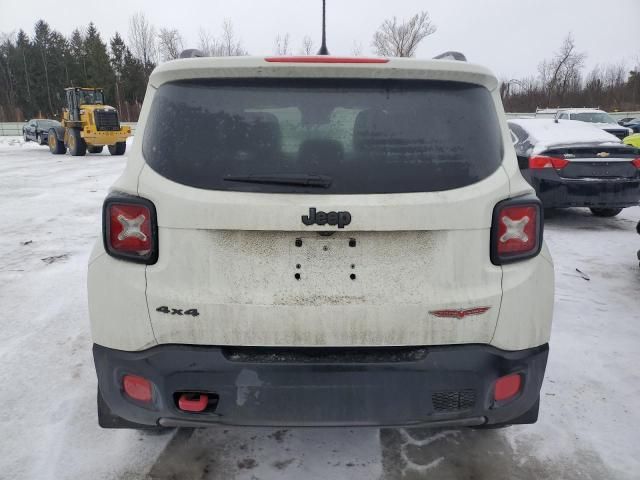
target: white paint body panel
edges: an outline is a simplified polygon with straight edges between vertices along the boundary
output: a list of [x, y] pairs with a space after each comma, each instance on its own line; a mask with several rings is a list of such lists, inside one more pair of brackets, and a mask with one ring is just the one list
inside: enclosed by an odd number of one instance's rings
[[[215, 345], [291, 346], [372, 346], [483, 343], [514, 351], [548, 342], [553, 302], [553, 268], [546, 247], [539, 257], [500, 268], [489, 261], [491, 214], [498, 200], [533, 192], [519, 173], [495, 79], [486, 69], [463, 62], [394, 60], [382, 65], [316, 65], [267, 64], [263, 59], [191, 59], [165, 63], [153, 73], [127, 168], [112, 189], [142, 196], [154, 202], [158, 213], [160, 255], [156, 265], [145, 266], [107, 257], [99, 241], [89, 266], [90, 315], [95, 343], [124, 350], [140, 350], [158, 342]], [[175, 79], [238, 76], [294, 76], [443, 79], [482, 84], [492, 91], [502, 130], [505, 152], [502, 166], [489, 177], [473, 185], [445, 192], [359, 195], [270, 194], [203, 190], [179, 184], [160, 176], [144, 163], [140, 142], [155, 87]], [[348, 210], [352, 216], [352, 223], [338, 232], [335, 226], [303, 226], [301, 217], [311, 206], [325, 211]], [[467, 308], [488, 305], [488, 312], [462, 319], [440, 318], [428, 313], [436, 309]], [[160, 306], [183, 309], [198, 308], [198, 317], [172, 315], [155, 311]], [[321, 230], [337, 231], [330, 237], [318, 235]], [[348, 247], [349, 238], [356, 238], [356, 247]], [[295, 247], [295, 238], [302, 238], [302, 247]]]

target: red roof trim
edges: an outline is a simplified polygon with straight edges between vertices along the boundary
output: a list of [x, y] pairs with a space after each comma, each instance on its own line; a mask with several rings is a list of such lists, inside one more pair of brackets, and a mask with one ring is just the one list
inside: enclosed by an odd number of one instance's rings
[[320, 56], [287, 56], [265, 57], [265, 61], [275, 63], [336, 63], [359, 64], [368, 64], [370, 63], [375, 64], [388, 63], [390, 59], [384, 58], [358, 57], [349, 57], [327, 56], [322, 55]]

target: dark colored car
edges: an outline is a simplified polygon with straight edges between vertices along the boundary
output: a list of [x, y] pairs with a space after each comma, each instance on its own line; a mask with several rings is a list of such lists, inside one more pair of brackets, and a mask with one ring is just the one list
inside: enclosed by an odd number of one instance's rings
[[640, 118], [636, 118], [624, 123], [623, 126], [624, 126], [631, 129], [635, 133], [640, 133]]
[[589, 207], [595, 216], [610, 217], [617, 215], [623, 208], [638, 205], [640, 201], [640, 150], [621, 143], [615, 136], [584, 122], [541, 119], [515, 119], [508, 122], [521, 171], [525, 179], [533, 186], [545, 209], [573, 207]]
[[26, 142], [31, 141], [35, 141], [40, 145], [47, 145], [48, 141], [48, 132], [50, 128], [62, 125], [58, 121], [50, 119], [32, 119], [24, 123], [23, 130], [23, 137]]
[[632, 123], [635, 122], [640, 121], [640, 117], [627, 117], [620, 119], [618, 122], [619, 125], [623, 126], [627, 126], [628, 123]]

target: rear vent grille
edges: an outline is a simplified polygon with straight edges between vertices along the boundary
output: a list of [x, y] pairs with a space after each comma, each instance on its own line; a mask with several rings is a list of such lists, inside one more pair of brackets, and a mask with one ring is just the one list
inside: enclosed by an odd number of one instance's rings
[[96, 110], [94, 113], [96, 127], [98, 131], [116, 131], [120, 130], [120, 126], [117, 112], [114, 110]]
[[473, 407], [475, 405], [476, 395], [474, 390], [468, 389], [469, 390], [453, 391], [448, 391], [434, 392], [432, 395], [432, 400], [434, 411], [439, 412], [450, 412], [468, 409]]
[[331, 363], [374, 363], [415, 362], [425, 359], [427, 355], [427, 349], [418, 347], [401, 347], [379, 348], [374, 347], [344, 348], [307, 348], [301, 347], [291, 348], [245, 347], [225, 347], [222, 351], [226, 359], [232, 362], [259, 363], [318, 363], [322, 364]]

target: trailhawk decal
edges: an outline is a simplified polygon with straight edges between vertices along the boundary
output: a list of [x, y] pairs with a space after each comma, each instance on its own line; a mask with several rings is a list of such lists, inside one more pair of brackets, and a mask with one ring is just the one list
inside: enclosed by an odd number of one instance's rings
[[316, 211], [316, 208], [309, 208], [309, 215], [304, 215], [300, 218], [304, 224], [308, 226], [315, 224], [320, 225], [337, 225], [339, 229], [351, 223], [351, 216], [350, 212], [346, 211], [330, 212]]
[[473, 307], [475, 308], [463, 309], [450, 309], [430, 311], [429, 313], [437, 317], [444, 318], [454, 318], [461, 319], [470, 316], [480, 315], [488, 311], [491, 307]]

